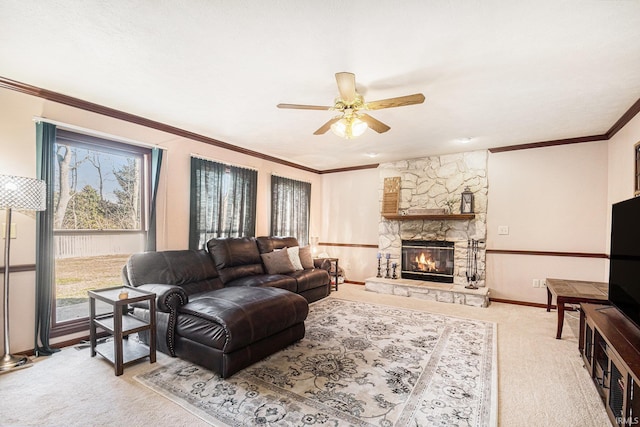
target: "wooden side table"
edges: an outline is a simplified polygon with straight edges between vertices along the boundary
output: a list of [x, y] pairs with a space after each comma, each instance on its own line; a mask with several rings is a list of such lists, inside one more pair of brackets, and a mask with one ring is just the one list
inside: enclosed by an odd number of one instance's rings
[[597, 282], [570, 280], [546, 278], [547, 294], [547, 312], [551, 310], [552, 295], [556, 295], [556, 301], [558, 316], [556, 339], [561, 339], [564, 319], [565, 304], [576, 304], [583, 303], [606, 304], [608, 300], [608, 284], [604, 282]]
[[[116, 376], [122, 375], [124, 366], [148, 357], [151, 363], [156, 362], [156, 323], [155, 302], [156, 294], [131, 287], [117, 287], [88, 291], [90, 306], [90, 337], [91, 357], [95, 357], [98, 353], [113, 364]], [[149, 320], [141, 319], [130, 314], [127, 309], [129, 304], [143, 302], [148, 302], [150, 316]], [[97, 345], [96, 334], [98, 327], [113, 335], [114, 344], [104, 343]], [[149, 346], [128, 339], [129, 334], [149, 330]], [[97, 315], [95, 305], [96, 300], [109, 304], [113, 307], [113, 312]]]

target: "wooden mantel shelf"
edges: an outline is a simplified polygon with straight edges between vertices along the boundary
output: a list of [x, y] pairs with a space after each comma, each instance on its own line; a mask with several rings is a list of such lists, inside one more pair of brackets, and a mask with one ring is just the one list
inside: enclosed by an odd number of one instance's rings
[[381, 214], [385, 219], [392, 220], [406, 221], [413, 220], [471, 220], [475, 218], [475, 214], [440, 214], [410, 215], [388, 214]]

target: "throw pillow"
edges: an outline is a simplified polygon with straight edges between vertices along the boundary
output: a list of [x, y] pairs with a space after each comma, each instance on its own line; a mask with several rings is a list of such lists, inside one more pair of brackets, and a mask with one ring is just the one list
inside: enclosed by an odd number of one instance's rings
[[295, 247], [291, 247], [287, 248], [287, 252], [291, 262], [295, 270], [303, 270], [304, 268], [301, 262], [299, 255], [299, 247], [297, 246], [293, 246]]
[[299, 250], [299, 257], [303, 268], [306, 269], [311, 269], [315, 268], [315, 267], [311, 253], [311, 248], [310, 246], [306, 246], [304, 247], [300, 247]]
[[285, 274], [293, 272], [295, 270], [289, 258], [288, 251], [281, 250], [283, 251], [274, 251], [269, 253], [261, 254], [262, 259], [268, 274]]

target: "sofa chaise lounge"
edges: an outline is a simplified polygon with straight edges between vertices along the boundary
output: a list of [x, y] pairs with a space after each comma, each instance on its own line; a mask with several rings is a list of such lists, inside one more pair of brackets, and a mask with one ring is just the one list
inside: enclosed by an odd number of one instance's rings
[[[183, 250], [139, 253], [132, 255], [123, 268], [123, 284], [156, 293], [157, 350], [203, 366], [226, 378], [247, 366], [303, 338], [305, 333], [304, 322], [308, 313], [308, 303], [326, 297], [330, 292], [328, 271], [315, 267], [304, 249], [298, 266], [291, 253], [299, 250], [297, 239], [289, 237], [260, 237], [213, 239], [207, 243], [208, 250]], [[145, 318], [149, 316], [148, 306], [134, 306], [135, 315]], [[141, 333], [141, 339], [148, 343], [148, 334]]]

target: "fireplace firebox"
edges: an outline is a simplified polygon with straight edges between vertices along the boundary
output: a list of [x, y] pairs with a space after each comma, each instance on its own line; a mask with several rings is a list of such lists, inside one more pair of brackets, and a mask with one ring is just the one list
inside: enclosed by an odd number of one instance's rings
[[446, 283], [454, 283], [454, 243], [447, 241], [415, 240], [402, 240], [402, 254], [401, 277], [403, 278]]

